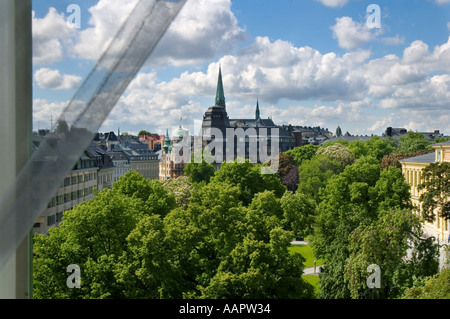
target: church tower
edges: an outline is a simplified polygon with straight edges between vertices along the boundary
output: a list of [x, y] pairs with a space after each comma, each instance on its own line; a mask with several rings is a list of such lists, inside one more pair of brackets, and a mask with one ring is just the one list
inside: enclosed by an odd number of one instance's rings
[[170, 144], [170, 139], [168, 131], [168, 129], [166, 129], [166, 133], [164, 141], [164, 145], [163, 147], [166, 154], [169, 152]]
[[209, 135], [207, 131], [208, 129], [215, 128], [221, 130], [224, 137], [226, 133], [226, 128], [231, 127], [228, 115], [226, 111], [226, 107], [224, 91], [222, 79], [222, 74], [221, 67], [219, 67], [219, 72], [217, 88], [215, 100], [215, 105], [210, 107], [205, 113], [203, 118], [202, 127], [202, 135], [206, 136]]

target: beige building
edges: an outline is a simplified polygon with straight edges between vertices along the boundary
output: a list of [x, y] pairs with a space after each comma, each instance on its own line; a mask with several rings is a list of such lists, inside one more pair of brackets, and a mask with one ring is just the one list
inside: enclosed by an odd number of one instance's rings
[[76, 168], [69, 173], [61, 184], [54, 197], [50, 200], [46, 209], [43, 213], [37, 220], [34, 225], [33, 230], [34, 233], [47, 234], [49, 229], [52, 227], [58, 227], [60, 224], [65, 211], [69, 210], [81, 203], [89, 200], [93, 198], [94, 188], [98, 187], [97, 181], [98, 179], [98, 168], [96, 165], [95, 160], [85, 154], [82, 155]]
[[[148, 144], [139, 141], [129, 140], [119, 147], [115, 147], [115, 152], [121, 151], [128, 163], [123, 162], [123, 171], [135, 170], [145, 178], [152, 179], [158, 179], [159, 173], [159, 163], [158, 154], [150, 150]], [[116, 177], [123, 176], [121, 175]]]
[[158, 156], [154, 154], [137, 154], [132, 157], [130, 161], [130, 166], [131, 170], [134, 170], [141, 174], [144, 178], [153, 179], [158, 179], [158, 173], [159, 163]]
[[105, 188], [111, 188], [112, 184], [114, 168], [109, 154], [94, 146], [90, 146], [80, 157], [76, 165], [61, 183], [56, 193], [49, 202], [44, 212], [36, 221], [33, 228], [33, 233], [47, 234], [50, 227], [59, 227], [65, 212], [71, 209], [81, 203], [93, 199], [94, 195], [94, 189], [100, 191]]
[[[416, 188], [422, 181], [422, 170], [431, 163], [440, 162], [450, 162], [450, 141], [436, 144], [433, 145], [435, 152], [401, 160], [403, 174], [407, 183], [411, 186], [411, 197], [414, 205], [420, 206], [419, 197], [422, 193]], [[424, 222], [423, 227], [426, 235], [435, 237], [440, 243], [447, 242], [450, 234], [449, 229], [449, 221], [445, 221], [442, 217], [438, 217], [432, 222]]]

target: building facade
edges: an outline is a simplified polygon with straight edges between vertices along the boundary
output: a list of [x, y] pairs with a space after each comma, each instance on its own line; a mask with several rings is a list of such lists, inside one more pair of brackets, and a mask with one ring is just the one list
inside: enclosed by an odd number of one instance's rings
[[202, 126], [200, 134], [203, 140], [203, 148], [208, 149], [215, 158], [216, 162], [223, 162], [233, 160], [237, 157], [248, 159], [255, 163], [263, 163], [283, 152], [293, 149], [296, 145], [296, 139], [287, 131], [282, 127], [276, 125], [271, 118], [263, 119], [260, 112], [259, 103], [257, 99], [255, 114], [254, 118], [242, 119], [230, 119], [227, 113], [221, 68], [219, 68], [218, 82], [215, 101], [214, 105], [208, 108], [203, 117]]
[[[441, 143], [433, 144], [434, 152], [402, 160], [400, 162], [402, 166], [402, 170], [405, 180], [411, 187], [411, 197], [414, 205], [420, 207], [419, 197], [423, 191], [419, 191], [417, 187], [423, 182], [422, 171], [425, 167], [432, 163], [450, 162], [450, 142], [445, 142]], [[424, 222], [423, 227], [426, 236], [436, 238], [440, 243], [447, 242], [450, 234], [449, 230], [450, 228], [449, 221], [447, 221], [441, 217], [437, 216], [433, 222]]]
[[79, 159], [78, 162], [74, 168], [66, 177], [55, 194], [49, 202], [47, 207], [41, 216], [36, 221], [33, 228], [33, 233], [46, 234], [51, 227], [58, 227], [61, 223], [64, 212], [71, 209], [80, 203], [88, 201], [92, 199], [94, 195], [94, 189], [98, 187], [98, 169], [96, 161], [94, 157], [86, 151]]
[[[168, 130], [167, 129], [161, 153], [161, 158], [159, 164], [159, 180], [164, 181], [170, 179], [177, 178], [184, 175], [184, 170], [185, 166], [190, 160], [190, 155], [192, 152], [193, 143], [189, 133], [189, 130], [185, 129], [180, 125], [177, 129], [172, 132], [172, 137], [169, 136]], [[186, 149], [190, 154], [182, 154]]]
[[[159, 161], [158, 154], [149, 149], [149, 147], [147, 143], [132, 139], [129, 139], [114, 148], [113, 152], [122, 152], [125, 157], [128, 161], [128, 164], [123, 165], [129, 165], [129, 170], [135, 170], [145, 178], [154, 179], [158, 179], [159, 175]], [[121, 177], [119, 176], [117, 175], [116, 178]], [[125, 172], [125, 166], [124, 169]]]
[[113, 169], [113, 176], [112, 178], [114, 183], [118, 181], [120, 177], [124, 175], [131, 170], [131, 167], [129, 162], [127, 158], [122, 151], [111, 151], [110, 153], [112, 160], [114, 168]]

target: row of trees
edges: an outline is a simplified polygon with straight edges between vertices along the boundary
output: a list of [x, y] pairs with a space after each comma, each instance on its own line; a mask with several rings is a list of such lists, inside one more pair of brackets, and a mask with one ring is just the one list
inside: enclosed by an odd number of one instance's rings
[[[302, 279], [304, 257], [290, 254], [288, 250], [294, 232], [305, 231], [303, 227], [311, 222], [301, 220], [315, 214], [315, 205], [303, 195], [288, 192], [275, 175], [260, 175], [259, 168], [247, 162], [242, 164], [225, 164], [214, 175], [209, 182], [193, 183], [186, 177], [164, 183], [146, 179], [132, 170], [113, 185], [111, 190], [105, 189], [95, 195], [93, 200], [80, 204], [65, 214], [60, 228], [52, 228], [47, 235], [36, 235], [34, 247], [34, 298], [313, 298], [313, 287]], [[65, 270], [73, 263], [81, 268], [81, 289], [68, 289], [66, 282], [69, 275]]]
[[[310, 145], [297, 148], [283, 155], [284, 170], [280, 169], [280, 177], [289, 189], [293, 183], [297, 185], [297, 191], [315, 200], [318, 213], [314, 220], [312, 235], [308, 238], [311, 242], [317, 258], [322, 258], [326, 265], [320, 277], [321, 298], [395, 298], [417, 296], [421, 290], [426, 280], [437, 274], [439, 265], [438, 260], [439, 246], [435, 242], [422, 239], [422, 220], [434, 220], [436, 209], [439, 208], [440, 216], [448, 219], [450, 206], [448, 202], [450, 195], [448, 175], [450, 168], [449, 163], [436, 163], [427, 167], [424, 172], [425, 182], [418, 188], [425, 190], [421, 198], [423, 219], [416, 214], [410, 200], [409, 185], [404, 181], [399, 160], [431, 152], [430, 142], [424, 138], [422, 134], [410, 132], [398, 141], [393, 139], [384, 139], [374, 136], [368, 141], [339, 141], [328, 143], [321, 147]], [[374, 264], [378, 265], [382, 273], [380, 289], [369, 289], [366, 283], [368, 266]], [[294, 181], [290, 173], [294, 168], [298, 168], [298, 179]]]
[[[224, 163], [219, 171], [205, 161], [186, 165], [184, 177], [163, 182], [145, 179], [133, 170], [113, 185], [111, 190], [105, 189], [95, 195], [94, 199], [65, 212], [60, 228], [52, 228], [47, 236], [35, 235], [34, 256], [34, 297], [39, 298], [313, 298], [392, 298], [429, 296], [430, 286], [445, 286], [445, 277], [433, 277], [438, 272], [437, 243], [421, 239], [421, 219], [413, 213], [409, 189], [396, 162], [386, 158], [393, 154], [422, 151], [429, 146], [413, 134], [397, 142], [374, 137], [368, 142], [337, 142], [322, 146], [306, 145], [280, 155], [280, 168], [277, 175], [260, 175], [260, 166], [249, 163]], [[311, 285], [302, 278], [304, 257], [299, 254], [289, 254], [290, 241], [297, 235], [306, 236], [311, 243], [316, 257], [324, 260], [324, 271], [320, 276], [320, 294], [315, 296]], [[382, 273], [380, 289], [367, 289], [367, 266], [377, 263]], [[67, 265], [77, 264], [81, 270], [81, 289], [67, 289]], [[429, 207], [447, 207], [435, 197], [430, 196]], [[433, 185], [423, 185], [429, 190]]]

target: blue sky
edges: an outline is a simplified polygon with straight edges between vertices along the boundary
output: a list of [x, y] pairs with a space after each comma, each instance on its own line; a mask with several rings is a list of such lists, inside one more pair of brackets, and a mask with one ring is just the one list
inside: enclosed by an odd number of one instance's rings
[[[262, 117], [272, 117], [275, 123], [325, 127], [334, 132], [338, 125], [345, 131], [360, 135], [380, 134], [389, 126], [421, 131], [440, 130], [449, 136], [450, 66], [450, 0], [238, 0], [189, 0], [148, 61], [131, 84], [100, 130], [125, 132], [136, 133], [143, 129], [162, 134], [181, 124], [192, 129], [195, 121], [200, 121], [205, 110], [213, 104], [219, 62], [222, 66], [229, 118], [253, 118], [257, 96], [260, 102]], [[33, 0], [34, 71], [34, 129], [50, 128], [82, 82], [137, 0]], [[381, 28], [369, 28], [366, 23], [369, 15], [366, 8], [371, 4], [379, 5]], [[72, 13], [66, 9], [74, 4], [80, 7], [80, 29], [66, 22]]]

